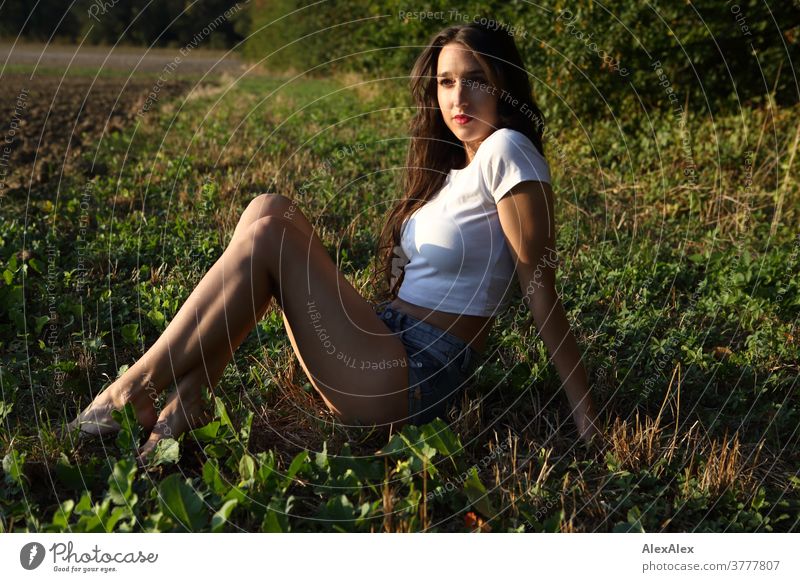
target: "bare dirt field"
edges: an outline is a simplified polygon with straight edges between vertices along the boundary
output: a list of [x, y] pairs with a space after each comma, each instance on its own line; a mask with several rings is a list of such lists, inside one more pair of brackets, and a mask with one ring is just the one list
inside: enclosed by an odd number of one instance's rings
[[85, 148], [94, 147], [102, 136], [123, 129], [138, 115], [143, 115], [163, 101], [192, 89], [201, 80], [210, 81], [222, 75], [239, 74], [246, 69], [236, 56], [226, 56], [221, 52], [194, 50], [182, 55], [179, 49], [147, 49], [96, 47], [27, 45], [0, 45], [2, 92], [0, 106], [0, 196], [18, 190], [26, 192], [32, 187], [45, 183], [73, 166]]

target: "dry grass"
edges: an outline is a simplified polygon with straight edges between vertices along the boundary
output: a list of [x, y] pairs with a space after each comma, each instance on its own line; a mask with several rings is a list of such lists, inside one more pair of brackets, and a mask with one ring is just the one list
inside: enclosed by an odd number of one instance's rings
[[[590, 144], [571, 128], [560, 129], [558, 138], [549, 151], [553, 160], [560, 152], [571, 164], [562, 168], [561, 158], [553, 163], [554, 177], [569, 190], [576, 175], [591, 182], [591, 191], [600, 198], [593, 216], [599, 228], [611, 227], [612, 231], [641, 234], [642, 225], [658, 225], [663, 221], [692, 219], [719, 231], [719, 236], [734, 241], [753, 227], [753, 214], [758, 211], [772, 212], [771, 236], [775, 235], [777, 225], [797, 223], [797, 210], [800, 206], [800, 183], [796, 178], [797, 151], [800, 146], [800, 129], [795, 128], [799, 106], [777, 109], [768, 105], [743, 112], [744, 126], [739, 118], [719, 119], [714, 123], [690, 121], [686, 133], [692, 144], [692, 158], [685, 158], [677, 123], [668, 128], [669, 142], [659, 144], [660, 150], [649, 166], [634, 167], [634, 173], [622, 170], [629, 162], [629, 151], [619, 153], [620, 170], [614, 171], [584, 161], [585, 167], [572, 167], [576, 160], [591, 160], [592, 149], [605, 147], [604, 139]], [[735, 161], [721, 159], [718, 164], [707, 164], [708, 159], [718, 159], [717, 155], [726, 150], [752, 154], [750, 167], [744, 156]], [[674, 177], [684, 175], [689, 159], [695, 163], [696, 180], [682, 179], [676, 184]], [[570, 213], [587, 214], [587, 210], [562, 199]], [[770, 143], [769, 135], [780, 136], [781, 143]], [[722, 140], [735, 141], [733, 145], [723, 144]], [[713, 155], [699, 150], [713, 149]]]
[[381, 83], [376, 81], [371, 77], [367, 77], [355, 72], [344, 72], [336, 78], [341, 82], [343, 86], [348, 88], [354, 91], [360, 100], [366, 103], [374, 100], [380, 95], [381, 89]]

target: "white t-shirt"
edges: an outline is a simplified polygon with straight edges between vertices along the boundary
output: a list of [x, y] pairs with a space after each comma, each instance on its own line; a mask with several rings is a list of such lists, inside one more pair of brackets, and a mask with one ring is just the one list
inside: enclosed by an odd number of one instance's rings
[[442, 188], [433, 198], [407, 218], [402, 227], [401, 247], [406, 259], [404, 279], [397, 294], [401, 299], [433, 310], [459, 314], [488, 316], [499, 315], [508, 307], [514, 287], [515, 266], [502, 230], [496, 208], [497, 202], [519, 182], [530, 180], [550, 183], [551, 178], [547, 162], [526, 135], [509, 128], [497, 129], [481, 143], [471, 162], [465, 168], [451, 170]]

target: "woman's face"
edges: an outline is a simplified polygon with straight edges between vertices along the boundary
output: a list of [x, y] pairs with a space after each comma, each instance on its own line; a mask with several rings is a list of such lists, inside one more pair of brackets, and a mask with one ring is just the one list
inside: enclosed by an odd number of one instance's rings
[[[453, 42], [441, 48], [437, 65], [437, 89], [438, 103], [446, 125], [465, 146], [469, 163], [481, 142], [496, 130], [499, 121], [498, 108], [499, 90], [492, 86], [484, 74], [477, 59], [465, 45]], [[467, 115], [467, 123], [458, 123], [458, 114]]]

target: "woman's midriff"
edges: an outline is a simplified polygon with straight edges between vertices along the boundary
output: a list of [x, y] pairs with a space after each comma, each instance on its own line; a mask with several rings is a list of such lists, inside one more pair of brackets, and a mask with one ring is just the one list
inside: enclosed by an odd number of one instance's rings
[[490, 317], [458, 314], [436, 311], [407, 302], [397, 297], [391, 302], [390, 306], [395, 309], [443, 330], [462, 339], [480, 354], [484, 351], [487, 338], [493, 324], [494, 317]]

